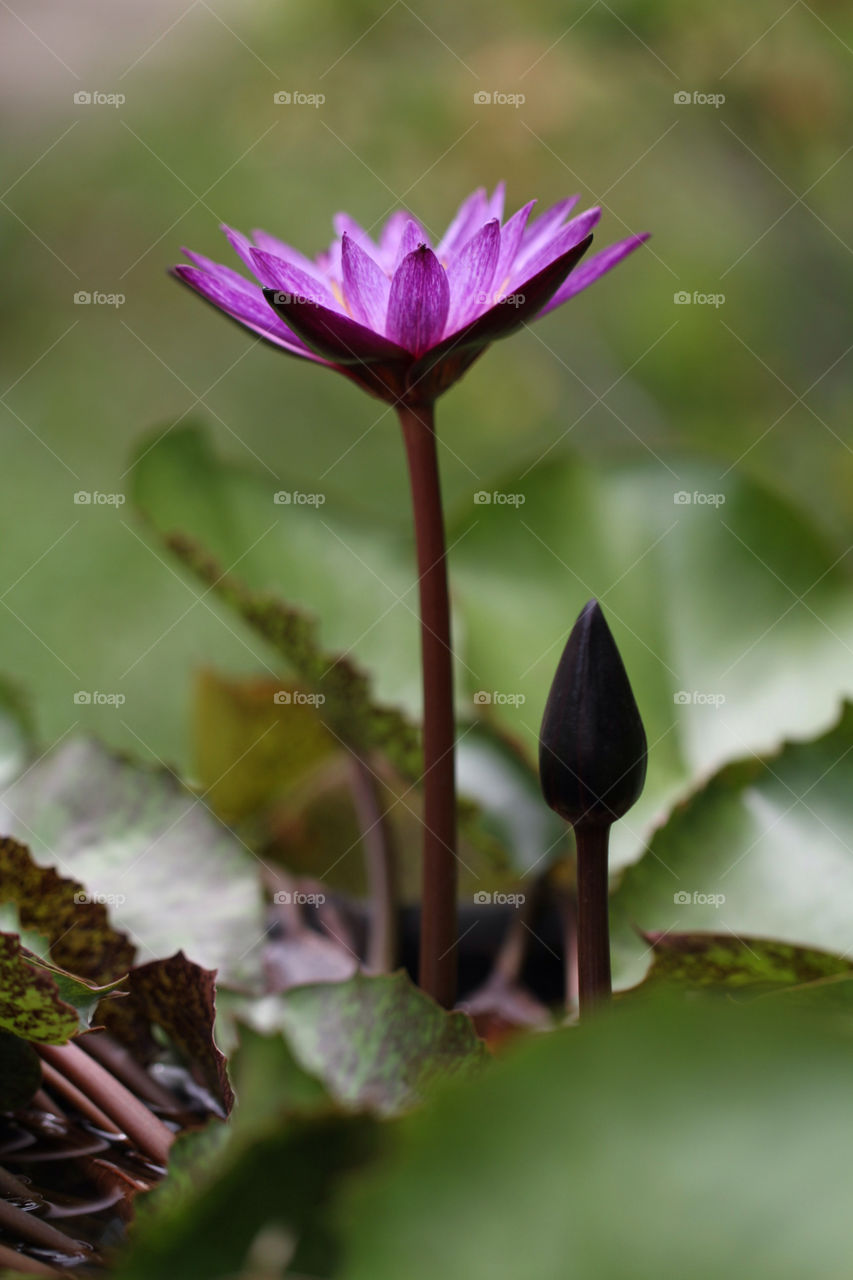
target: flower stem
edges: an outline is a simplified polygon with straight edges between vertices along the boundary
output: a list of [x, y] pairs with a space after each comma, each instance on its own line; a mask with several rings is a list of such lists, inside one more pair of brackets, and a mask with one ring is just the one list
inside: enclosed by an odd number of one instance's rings
[[575, 827], [577, 854], [577, 921], [579, 1005], [581, 1017], [598, 1005], [610, 1001], [611, 991], [608, 885], [608, 850], [610, 829], [608, 825], [584, 823]]
[[400, 405], [398, 409], [406, 450], [413, 505], [420, 599], [423, 687], [424, 749], [423, 885], [419, 977], [420, 987], [446, 1008], [454, 1006], [457, 980], [457, 885], [453, 678], [445, 541], [433, 411], [432, 405]]
[[390, 973], [396, 965], [398, 949], [397, 857], [391, 821], [384, 802], [380, 781], [367, 761], [359, 755], [354, 755], [352, 769], [352, 792], [364, 844], [370, 902], [370, 924], [366, 961], [368, 971], [374, 973]]

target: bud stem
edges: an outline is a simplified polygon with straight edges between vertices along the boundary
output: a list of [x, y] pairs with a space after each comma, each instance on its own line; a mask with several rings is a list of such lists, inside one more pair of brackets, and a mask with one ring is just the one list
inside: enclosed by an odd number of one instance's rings
[[611, 994], [608, 883], [608, 853], [610, 826], [584, 823], [575, 828], [577, 851], [577, 912], [579, 1005], [581, 1017], [598, 1005], [609, 1001]]
[[432, 404], [411, 406], [401, 404], [397, 406], [405, 444], [412, 495], [420, 597], [424, 727], [422, 916], [420, 946], [419, 981], [421, 988], [447, 1009], [455, 1004], [457, 977], [457, 884], [453, 674], [445, 542], [433, 410]]

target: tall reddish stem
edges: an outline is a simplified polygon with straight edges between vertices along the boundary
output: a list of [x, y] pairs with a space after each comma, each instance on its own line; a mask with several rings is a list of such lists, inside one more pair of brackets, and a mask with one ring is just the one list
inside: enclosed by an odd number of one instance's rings
[[457, 880], [454, 748], [455, 737], [452, 658], [445, 541], [433, 409], [432, 404], [398, 407], [406, 450], [412, 496], [419, 580], [423, 682], [424, 754], [423, 881], [419, 979], [421, 987], [447, 1009], [453, 1006], [456, 996], [457, 970]]

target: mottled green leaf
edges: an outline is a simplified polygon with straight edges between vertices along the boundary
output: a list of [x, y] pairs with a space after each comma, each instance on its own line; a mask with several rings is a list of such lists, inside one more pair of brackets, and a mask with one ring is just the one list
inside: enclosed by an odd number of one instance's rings
[[298, 1062], [326, 1085], [333, 1097], [350, 1106], [373, 1109], [383, 1114], [396, 1114], [423, 1100], [437, 1081], [478, 1071], [487, 1055], [467, 1015], [460, 1012], [447, 1013], [414, 986], [403, 972], [387, 976], [357, 975], [341, 983], [321, 983], [297, 988], [264, 1002], [262, 1016], [264, 1027], [281, 1027]]
[[64, 1043], [79, 1030], [79, 1020], [77, 1010], [61, 998], [56, 982], [50, 972], [40, 964], [31, 963], [27, 955], [21, 948], [19, 938], [15, 935], [2, 933], [0, 937], [0, 1027], [30, 1041], [55, 1044]]
[[760, 938], [741, 938], [729, 933], [717, 934], [666, 934], [646, 934], [644, 940], [652, 951], [652, 966], [643, 984], [634, 990], [643, 991], [660, 982], [670, 982], [692, 987], [734, 988], [790, 986], [852, 973], [853, 961], [830, 953]]

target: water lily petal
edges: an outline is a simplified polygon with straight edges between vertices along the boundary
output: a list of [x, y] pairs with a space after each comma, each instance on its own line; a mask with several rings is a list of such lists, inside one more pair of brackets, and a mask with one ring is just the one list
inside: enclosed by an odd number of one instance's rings
[[499, 302], [459, 332], [448, 337], [413, 364], [407, 376], [408, 388], [417, 388], [425, 398], [435, 397], [452, 384], [490, 342], [508, 335], [538, 314], [585, 253], [592, 241], [591, 235], [579, 244], [575, 245], [526, 283], [523, 295], [514, 296], [511, 302]]
[[424, 244], [406, 256], [397, 270], [391, 283], [386, 329], [387, 336], [418, 357], [440, 340], [446, 323], [450, 301], [450, 293], [447, 275], [435, 254]]
[[289, 291], [283, 291], [267, 288], [263, 291], [267, 302], [311, 348], [337, 364], [353, 366], [368, 366], [374, 362], [411, 364], [411, 355], [393, 342], [340, 312], [324, 306]]
[[492, 195], [488, 200], [486, 216], [489, 220], [496, 218], [500, 223], [503, 217], [505, 201], [506, 183], [502, 180], [498, 182]]
[[369, 254], [345, 231], [342, 240], [342, 264], [344, 297], [354, 319], [380, 334], [384, 334], [390, 290], [390, 279]]
[[546, 314], [591, 284], [646, 241], [649, 237], [649, 233], [641, 233], [627, 238], [608, 247], [591, 257], [570, 276], [560, 287], [539, 314]]
[[301, 340], [269, 307], [260, 288], [242, 280], [243, 288], [235, 287], [228, 278], [229, 267], [216, 274], [192, 266], [178, 265], [173, 270], [173, 274], [222, 311], [269, 342], [304, 358], [317, 359]]
[[522, 264], [516, 263], [510, 277], [509, 292], [523, 290], [525, 281], [545, 269], [550, 263], [563, 255], [575, 244], [586, 238], [600, 219], [601, 211], [598, 207], [582, 213], [563, 227], [534, 254], [524, 260]]
[[557, 231], [580, 199], [579, 195], [573, 195], [560, 201], [544, 212], [531, 224], [526, 228], [518, 256], [519, 265], [539, 250]]
[[476, 230], [487, 220], [488, 204], [485, 189], [479, 188], [462, 203], [436, 250], [440, 262], [447, 263], [454, 252], [469, 240]]
[[421, 224], [409, 216], [399, 241], [392, 271], [392, 275], [397, 271], [405, 258], [411, 253], [416, 251], [421, 244], [429, 246], [430, 242], [428, 237]]
[[501, 241], [499, 261], [495, 274], [495, 283], [498, 288], [508, 278], [518, 253], [530, 214], [536, 202], [532, 200], [512, 215], [501, 229]]
[[447, 334], [457, 331], [494, 302], [491, 291], [500, 252], [501, 235], [498, 221], [493, 219], [480, 228], [452, 260], [447, 270], [450, 298], [449, 310], [445, 330]]
[[262, 229], [255, 229], [252, 233], [252, 237], [255, 247], [276, 257], [284, 260], [299, 268], [308, 274], [323, 279], [323, 274], [318, 264], [303, 253]]
[[407, 225], [412, 219], [410, 214], [403, 210], [397, 210], [391, 214], [385, 223], [380, 234], [379, 247], [376, 259], [387, 273], [392, 273], [397, 259], [400, 242]]
[[338, 237], [342, 240], [345, 235], [350, 237], [354, 241], [367, 253], [374, 257], [378, 247], [370, 236], [351, 216], [344, 212], [338, 212], [333, 219], [333, 225]]
[[285, 260], [258, 249], [252, 249], [251, 256], [255, 272], [265, 287], [284, 293], [292, 294], [299, 299], [307, 299], [333, 310], [343, 311], [343, 307], [333, 294], [330, 288], [316, 276], [311, 275]]

